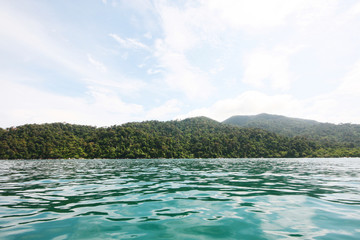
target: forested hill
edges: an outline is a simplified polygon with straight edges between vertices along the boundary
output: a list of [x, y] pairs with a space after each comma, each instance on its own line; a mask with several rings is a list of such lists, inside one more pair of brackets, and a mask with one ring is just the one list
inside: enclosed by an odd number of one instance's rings
[[0, 129], [0, 159], [44, 159], [67, 158], [217, 158], [221, 157], [232, 158], [259, 157], [313, 157], [336, 156], [360, 156], [360, 150], [356, 148], [335, 148], [330, 149], [301, 137], [291, 138], [260, 129], [246, 128], [241, 128], [220, 123], [204, 117], [199, 117], [176, 121], [169, 121], [165, 122], [153, 121], [126, 124], [104, 128], [61, 123], [43, 124], [31, 124], [5, 129]]
[[247, 127], [259, 128], [279, 134], [290, 137], [298, 136], [305, 137], [308, 139], [314, 140], [330, 146], [338, 145], [342, 145], [350, 147], [360, 147], [360, 125], [356, 124], [339, 124], [339, 125], [328, 123], [322, 123], [315, 121], [295, 118], [291, 118], [283, 116], [266, 114], [258, 114], [260, 115], [248, 116], [233, 116], [223, 122], [227, 124], [249, 128]]

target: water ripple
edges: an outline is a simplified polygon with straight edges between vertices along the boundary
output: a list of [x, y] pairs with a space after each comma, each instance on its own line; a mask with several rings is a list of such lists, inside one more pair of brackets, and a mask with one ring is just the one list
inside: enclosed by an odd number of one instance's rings
[[29, 160], [2, 161], [0, 168], [0, 238], [11, 239], [96, 239], [169, 239], [210, 239], [221, 238], [228, 239], [268, 239], [291, 238], [319, 239], [334, 238], [360, 239], [360, 159], [251, 159], [163, 160]]

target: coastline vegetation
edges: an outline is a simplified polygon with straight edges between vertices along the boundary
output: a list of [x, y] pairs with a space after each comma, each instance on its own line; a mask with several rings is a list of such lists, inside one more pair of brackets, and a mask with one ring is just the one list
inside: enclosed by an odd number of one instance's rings
[[216, 121], [205, 117], [197, 117], [178, 121], [150, 121], [129, 123], [103, 128], [63, 123], [37, 124], [30, 124], [0, 130], [0, 159], [51, 159], [74, 158], [107, 158], [111, 159], [124, 158], [258, 158], [270, 158], [321, 157], [360, 157], [360, 144], [354, 144], [358, 141], [325, 141], [305, 136], [292, 136], [284, 135], [259, 128], [234, 126]]

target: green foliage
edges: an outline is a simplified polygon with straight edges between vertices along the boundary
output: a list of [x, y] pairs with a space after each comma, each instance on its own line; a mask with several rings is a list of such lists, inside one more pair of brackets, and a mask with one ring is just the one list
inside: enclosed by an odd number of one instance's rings
[[354, 148], [347, 146], [342, 146], [335, 148], [326, 145], [303, 137], [294, 137], [282, 136], [278, 134], [260, 129], [250, 128], [241, 128], [220, 123], [205, 117], [200, 117], [177, 121], [170, 121], [166, 122], [152, 121], [137, 123], [129, 123], [118, 126], [102, 128], [61, 123], [45, 124], [38, 125], [34, 124], [5, 129], [0, 129], [0, 159], [45, 159], [68, 158], [244, 158], [267, 157], [314, 157], [337, 156], [360, 156], [360, 148]]
[[347, 147], [349, 148], [360, 147], [360, 125], [356, 124], [341, 124], [339, 125], [327, 123], [322, 123], [311, 120], [307, 120], [267, 114], [260, 114], [253, 116], [234, 116], [224, 121], [223, 123], [242, 127], [248, 127], [258, 128], [273, 132], [282, 135], [290, 137], [300, 136], [320, 143], [329, 148]]

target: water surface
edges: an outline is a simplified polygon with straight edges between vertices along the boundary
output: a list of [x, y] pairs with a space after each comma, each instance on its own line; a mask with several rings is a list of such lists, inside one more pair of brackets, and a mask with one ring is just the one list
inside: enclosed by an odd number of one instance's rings
[[360, 239], [360, 159], [248, 159], [168, 160], [12, 160], [0, 161], [0, 239], [52, 239], [56, 240], [69, 239], [240, 239]]

